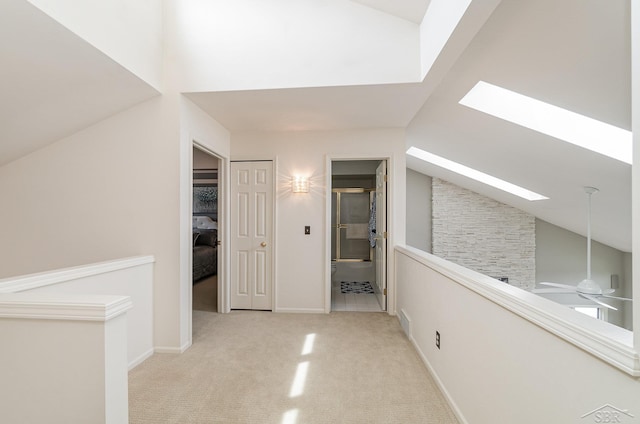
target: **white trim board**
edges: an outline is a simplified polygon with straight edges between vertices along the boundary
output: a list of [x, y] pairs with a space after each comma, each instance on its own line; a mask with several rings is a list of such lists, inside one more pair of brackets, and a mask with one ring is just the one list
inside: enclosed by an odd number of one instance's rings
[[0, 318], [51, 320], [96, 321], [108, 321], [124, 313], [133, 307], [130, 297], [126, 296], [96, 295], [55, 295], [40, 293], [13, 293], [0, 295]]
[[137, 256], [116, 260], [108, 261], [44, 272], [15, 277], [0, 279], [0, 293], [15, 293], [64, 282], [120, 270], [156, 262], [154, 256]]

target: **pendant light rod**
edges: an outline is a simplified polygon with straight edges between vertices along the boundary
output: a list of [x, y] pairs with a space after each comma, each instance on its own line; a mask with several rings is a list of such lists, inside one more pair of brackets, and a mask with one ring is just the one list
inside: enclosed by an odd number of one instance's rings
[[591, 281], [591, 196], [599, 190], [593, 187], [583, 187], [588, 196], [587, 201], [587, 274], [586, 279]]

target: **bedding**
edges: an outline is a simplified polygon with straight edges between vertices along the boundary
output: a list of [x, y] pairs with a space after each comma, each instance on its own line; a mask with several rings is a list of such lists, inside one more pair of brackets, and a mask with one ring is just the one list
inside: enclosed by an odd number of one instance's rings
[[217, 274], [217, 229], [193, 229], [193, 245], [192, 268], [193, 284], [206, 277]]

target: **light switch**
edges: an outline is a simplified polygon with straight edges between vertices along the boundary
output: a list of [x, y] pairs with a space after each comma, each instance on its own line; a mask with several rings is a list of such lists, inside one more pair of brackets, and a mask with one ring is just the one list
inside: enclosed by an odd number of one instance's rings
[[304, 229], [304, 234], [306, 235], [310, 235], [310, 226], [305, 226]]

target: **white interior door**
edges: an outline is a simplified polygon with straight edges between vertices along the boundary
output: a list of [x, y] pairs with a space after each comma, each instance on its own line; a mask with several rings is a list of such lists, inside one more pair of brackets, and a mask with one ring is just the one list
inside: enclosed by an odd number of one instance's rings
[[231, 279], [230, 296], [231, 309], [243, 309], [272, 310], [272, 271], [273, 245], [272, 241], [273, 203], [273, 165], [271, 161], [260, 161], [258, 162], [231, 162], [231, 270], [230, 275]]
[[375, 249], [376, 283], [376, 295], [382, 310], [386, 310], [386, 297], [387, 281], [386, 274], [387, 252], [387, 230], [386, 209], [387, 201], [386, 197], [387, 183], [387, 178], [386, 161], [383, 160], [377, 168], [376, 173], [376, 189], [375, 194], [376, 216], [376, 242]]

